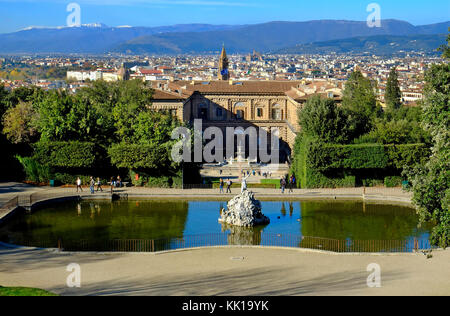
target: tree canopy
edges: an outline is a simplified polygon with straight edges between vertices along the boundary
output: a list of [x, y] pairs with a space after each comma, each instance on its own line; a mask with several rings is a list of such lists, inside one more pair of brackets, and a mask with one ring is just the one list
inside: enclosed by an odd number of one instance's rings
[[426, 164], [413, 169], [410, 173], [410, 178], [413, 185], [413, 200], [417, 207], [422, 222], [429, 221], [436, 223], [436, 226], [432, 234], [432, 239], [433, 243], [444, 248], [450, 246], [450, 212], [449, 208], [450, 196], [450, 65], [445, 63], [440, 65], [433, 65], [426, 75], [425, 100], [423, 104], [423, 127], [431, 134], [433, 143], [433, 153]]
[[299, 123], [302, 128], [302, 132], [309, 136], [317, 137], [320, 141], [328, 143], [345, 143], [349, 141], [349, 127], [347, 123], [348, 117], [343, 109], [337, 106], [334, 100], [330, 99], [324, 99], [319, 96], [309, 98], [304, 107], [299, 113]]

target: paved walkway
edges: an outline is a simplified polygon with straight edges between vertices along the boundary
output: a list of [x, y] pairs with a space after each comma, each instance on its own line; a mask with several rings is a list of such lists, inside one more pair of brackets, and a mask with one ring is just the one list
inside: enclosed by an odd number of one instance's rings
[[[171, 295], [188, 296], [231, 295], [235, 296], [284, 295], [450, 295], [450, 251], [436, 251], [430, 260], [422, 254], [377, 255], [339, 255], [315, 253], [286, 249], [236, 248], [216, 248], [159, 254], [70, 254], [31, 249], [8, 249], [0, 247], [0, 286], [22, 286], [42, 288], [63, 295]], [[70, 263], [78, 263], [81, 268], [81, 289], [71, 289], [66, 286], [66, 280], [70, 273], [65, 270]], [[374, 263], [381, 266], [381, 288], [369, 288], [366, 281], [371, 272], [367, 272], [368, 265]]]
[[[283, 195], [278, 189], [250, 189], [255, 193], [257, 198], [261, 200], [281, 200], [334, 199], [338, 200], [347, 199], [363, 199], [368, 202], [373, 202], [403, 204], [411, 204], [411, 194], [402, 190], [401, 188], [389, 188], [379, 187], [377, 188], [352, 188], [330, 189], [295, 189], [293, 193], [289, 193], [287, 189]], [[25, 207], [38, 201], [67, 196], [79, 196], [83, 198], [111, 199], [110, 187], [104, 187], [103, 192], [97, 192], [91, 196], [89, 188], [85, 187], [82, 192], [77, 192], [76, 188], [72, 187], [60, 187], [56, 188], [46, 187], [36, 187], [20, 183], [0, 183], [0, 221], [9, 214], [11, 210], [2, 208], [3, 205], [15, 197], [19, 196], [19, 205]], [[240, 189], [236, 188], [232, 189], [232, 194], [220, 194], [219, 189], [192, 189], [186, 190], [176, 189], [132, 188], [121, 188], [114, 189], [114, 194], [125, 194], [130, 198], [180, 199], [218, 199], [227, 201], [240, 192]], [[33, 196], [32, 201], [29, 196]]]
[[[232, 189], [232, 194], [220, 194], [219, 189], [188, 189], [190, 190], [172, 189], [133, 188], [125, 188], [115, 189], [113, 193], [125, 194], [138, 197], [163, 198], [218, 198], [229, 199], [239, 193], [240, 189]], [[256, 194], [258, 198], [265, 199], [269, 199], [278, 198], [283, 199], [292, 198], [296, 199], [303, 198], [362, 198], [364, 193], [364, 188], [343, 188], [339, 189], [295, 189], [293, 193], [288, 193], [287, 189], [285, 194], [281, 194], [281, 191], [276, 189], [250, 189]], [[25, 197], [35, 193], [37, 197], [56, 196], [65, 195], [79, 195], [83, 197], [91, 197], [89, 188], [85, 187], [83, 193], [77, 193], [76, 188], [70, 187], [60, 187], [56, 188], [44, 187], [35, 187], [17, 183], [0, 183], [0, 206], [17, 195]], [[410, 201], [411, 194], [402, 190], [401, 188], [390, 188], [379, 187], [375, 188], [365, 188], [365, 194], [366, 198], [380, 199], [390, 197], [400, 201]], [[93, 197], [109, 196], [109, 187], [103, 187], [104, 193], [97, 192]]]

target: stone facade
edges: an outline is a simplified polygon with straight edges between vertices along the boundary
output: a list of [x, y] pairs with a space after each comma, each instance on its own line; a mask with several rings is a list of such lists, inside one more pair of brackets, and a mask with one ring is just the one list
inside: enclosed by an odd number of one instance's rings
[[279, 131], [279, 137], [281, 141], [280, 152], [284, 158], [289, 158], [294, 145], [296, 136], [300, 129], [298, 122], [298, 112], [310, 96], [318, 95], [322, 97], [333, 98], [339, 103], [343, 92], [336, 83], [320, 80], [309, 82], [305, 80], [295, 81], [237, 81], [230, 80], [230, 75], [228, 71], [229, 63], [224, 46], [219, 61], [219, 80], [202, 82], [190, 81], [152, 82], [152, 86], [155, 90], [153, 106], [156, 109], [172, 111], [180, 120], [191, 123], [195, 120], [202, 119], [204, 129], [211, 126], [222, 128], [224, 134], [227, 127], [241, 127], [246, 128], [250, 127], [261, 128], [269, 132], [276, 127]]

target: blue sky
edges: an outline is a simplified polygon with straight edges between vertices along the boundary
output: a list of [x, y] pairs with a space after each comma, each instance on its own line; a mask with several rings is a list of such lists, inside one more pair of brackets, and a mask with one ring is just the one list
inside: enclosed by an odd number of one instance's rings
[[190, 23], [229, 24], [249, 24], [272, 21], [301, 21], [321, 19], [341, 19], [365, 21], [368, 15], [366, 8], [369, 3], [378, 3], [381, 7], [382, 19], [388, 19], [392, 18], [407, 21], [417, 25], [436, 23], [450, 20], [450, 0], [444, 0], [344, 0], [192, 0], [46, 0], [42, 1], [32, 0], [0, 0], [0, 33], [12, 32], [28, 26], [61, 26], [66, 24], [66, 19], [69, 14], [66, 10], [67, 5], [72, 2], [78, 3], [81, 7], [81, 24], [99, 22], [112, 26], [126, 25], [137, 26], [157, 26]]

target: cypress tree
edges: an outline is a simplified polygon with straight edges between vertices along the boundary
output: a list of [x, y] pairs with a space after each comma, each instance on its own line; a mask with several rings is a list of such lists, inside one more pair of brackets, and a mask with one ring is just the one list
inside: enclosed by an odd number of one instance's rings
[[401, 93], [398, 80], [398, 74], [395, 68], [392, 68], [389, 75], [385, 92], [385, 100], [386, 104], [389, 109], [396, 109], [400, 108], [402, 104], [401, 99]]

